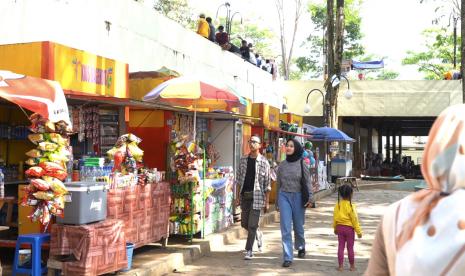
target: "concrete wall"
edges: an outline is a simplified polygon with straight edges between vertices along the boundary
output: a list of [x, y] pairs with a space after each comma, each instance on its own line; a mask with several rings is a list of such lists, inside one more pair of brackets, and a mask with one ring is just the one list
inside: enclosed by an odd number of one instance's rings
[[[132, 0], [1, 0], [0, 4], [1, 15], [0, 20], [0, 44], [7, 44], [37, 41], [52, 41], [99, 55], [128, 63], [130, 72], [141, 71], [152, 71], [164, 66], [177, 71], [184, 75], [199, 77], [214, 83], [224, 83], [237, 91], [243, 96], [251, 99], [255, 102], [264, 102], [279, 108], [282, 101], [277, 95], [270, 75], [231, 53], [222, 51], [220, 47], [158, 13], [147, 4], [142, 4]], [[110, 22], [108, 31], [105, 21]]]

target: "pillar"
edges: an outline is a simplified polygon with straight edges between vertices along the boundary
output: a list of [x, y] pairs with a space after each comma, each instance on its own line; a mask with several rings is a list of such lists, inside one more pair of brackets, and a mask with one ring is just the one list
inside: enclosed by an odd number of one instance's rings
[[391, 153], [390, 136], [390, 131], [388, 128], [386, 135], [386, 155], [385, 159], [389, 162], [391, 159]]
[[399, 162], [402, 162], [402, 134], [400, 134], [399, 137]]
[[382, 155], [383, 151], [383, 146], [382, 142], [383, 134], [381, 128], [379, 128], [378, 131], [378, 154]]
[[367, 146], [367, 154], [369, 154], [371, 156], [373, 152], [373, 142], [372, 144], [373, 136], [373, 129], [371, 125], [368, 127], [368, 131]]
[[356, 117], [354, 123], [354, 138], [356, 141], [354, 144], [354, 171], [355, 176], [359, 176], [360, 175], [361, 167], [361, 155], [360, 148], [361, 150], [360, 141], [360, 118]]
[[393, 141], [392, 142], [392, 155], [393, 161], [396, 157], [396, 150], [397, 152], [396, 143], [396, 135], [394, 130], [392, 137]]

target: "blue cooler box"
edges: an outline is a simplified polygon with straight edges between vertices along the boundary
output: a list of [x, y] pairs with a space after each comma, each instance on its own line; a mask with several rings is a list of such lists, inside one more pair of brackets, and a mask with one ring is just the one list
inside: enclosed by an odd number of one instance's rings
[[64, 224], [81, 225], [105, 220], [107, 216], [107, 195], [108, 188], [106, 182], [69, 182], [64, 184], [68, 190], [68, 195], [65, 196], [64, 218], [57, 217], [57, 223]]

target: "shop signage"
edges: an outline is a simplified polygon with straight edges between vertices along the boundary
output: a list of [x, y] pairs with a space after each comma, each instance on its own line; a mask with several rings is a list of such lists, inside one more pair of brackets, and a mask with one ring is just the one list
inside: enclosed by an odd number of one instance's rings
[[81, 50], [75, 49], [62, 45], [54, 43], [53, 50], [54, 48], [54, 79], [61, 84], [65, 92], [70, 91], [89, 94], [122, 98], [128, 98], [128, 71], [127, 64], [86, 52]]
[[80, 81], [84, 82], [93, 83], [106, 86], [106, 87], [110, 88], [112, 83], [112, 78], [113, 68], [110, 67], [106, 69], [100, 69], [93, 66], [84, 64], [75, 57], [72, 61], [74, 68], [75, 75], [75, 79], [79, 79], [79, 70], [80, 72]]

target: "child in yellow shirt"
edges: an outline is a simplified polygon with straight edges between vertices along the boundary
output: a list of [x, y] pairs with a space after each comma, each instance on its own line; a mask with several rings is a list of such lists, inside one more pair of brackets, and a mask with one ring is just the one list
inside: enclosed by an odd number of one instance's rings
[[339, 187], [338, 192], [338, 202], [334, 208], [334, 219], [333, 224], [334, 232], [338, 237], [338, 255], [339, 271], [343, 271], [344, 248], [346, 243], [347, 243], [348, 256], [350, 265], [350, 270], [355, 271], [354, 254], [354, 249], [355, 231], [360, 239], [362, 236], [362, 231], [359, 223], [355, 205], [353, 205], [351, 201], [353, 193], [353, 188], [349, 185], [344, 185]]

